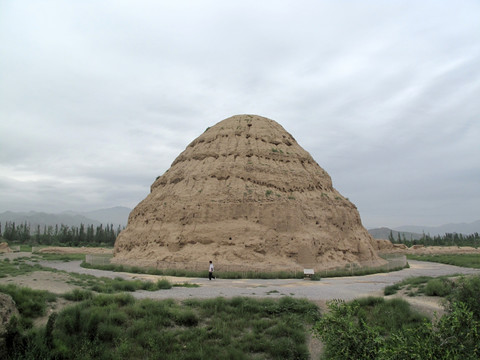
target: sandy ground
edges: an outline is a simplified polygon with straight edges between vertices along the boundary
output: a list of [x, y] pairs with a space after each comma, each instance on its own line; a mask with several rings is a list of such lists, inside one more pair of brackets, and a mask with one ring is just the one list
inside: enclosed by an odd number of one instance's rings
[[0, 284], [7, 284], [12, 283], [22, 287], [27, 287], [36, 290], [47, 290], [56, 294], [62, 294], [71, 291], [77, 287], [66, 283], [71, 279], [68, 274], [59, 272], [43, 271], [38, 271], [31, 273], [12, 277], [0, 278]]

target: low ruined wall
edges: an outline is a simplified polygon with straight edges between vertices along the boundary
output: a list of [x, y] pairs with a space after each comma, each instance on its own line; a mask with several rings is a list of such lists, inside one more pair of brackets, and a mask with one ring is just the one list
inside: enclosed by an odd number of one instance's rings
[[[277, 272], [302, 273], [305, 268], [315, 269], [315, 273], [325, 276], [340, 273], [344, 274], [349, 272], [354, 273], [363, 271], [368, 272], [387, 272], [396, 269], [404, 268], [407, 264], [407, 259], [405, 254], [391, 254], [382, 256], [388, 263], [378, 266], [372, 266], [357, 264], [348, 264], [344, 266], [326, 269], [319, 268], [317, 264], [296, 264], [295, 266], [275, 265], [254, 266], [248, 265], [214, 263], [216, 272], [238, 272], [243, 273], [247, 272], [260, 273]], [[152, 260], [148, 263], [142, 262], [142, 267], [135, 262], [123, 262], [117, 264], [122, 265], [142, 268], [159, 269], [173, 269], [193, 271], [207, 271], [209, 263], [191, 262], [187, 263], [181, 262], [169, 262]], [[102, 256], [98, 256], [87, 257], [86, 262], [93, 264], [101, 264], [116, 263], [114, 258]]]

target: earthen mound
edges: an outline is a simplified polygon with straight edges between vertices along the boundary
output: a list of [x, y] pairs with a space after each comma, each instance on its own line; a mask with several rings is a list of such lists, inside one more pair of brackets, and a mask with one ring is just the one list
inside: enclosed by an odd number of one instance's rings
[[383, 264], [384, 260], [378, 257], [374, 246], [375, 242], [361, 223], [360, 217], [355, 205], [333, 188], [331, 178], [282, 126], [270, 119], [252, 115], [238, 115], [224, 120], [209, 128], [189, 145], [175, 160], [169, 169], [152, 184], [150, 193], [130, 214], [127, 227], [116, 239], [113, 262], [141, 266], [205, 268], [212, 259], [217, 267], [230, 270], [253, 269], [264, 271], [291, 270], [306, 267], [317, 269], [334, 268], [351, 263], [373, 266]]
[[390, 240], [384, 239], [375, 239], [376, 243], [377, 244], [373, 247], [380, 253], [406, 252], [405, 251], [409, 248], [404, 244], [393, 244]]
[[8, 243], [4, 242], [0, 242], [0, 253], [8, 253], [13, 251], [9, 248]]

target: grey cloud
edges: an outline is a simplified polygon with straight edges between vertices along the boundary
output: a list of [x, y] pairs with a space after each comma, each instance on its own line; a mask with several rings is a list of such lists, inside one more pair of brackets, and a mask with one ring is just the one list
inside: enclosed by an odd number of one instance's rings
[[393, 226], [408, 223], [433, 225], [460, 219], [472, 222], [480, 217], [474, 204], [480, 200], [478, 178], [480, 150], [477, 144], [480, 133], [478, 95], [480, 86], [479, 3], [473, 2], [434, 1], [399, 3], [374, 1], [369, 3], [301, 1], [230, 2], [202, 1], [187, 3], [170, 1], [133, 3], [105, 1], [100, 3], [51, 1], [40, 4], [35, 2], [10, 2], [0, 5], [0, 172], [0, 210], [40, 210], [44, 207], [79, 210], [118, 205], [133, 206], [148, 194], [150, 184], [169, 167], [177, 155], [209, 126], [236, 113], [256, 113], [279, 121], [332, 177], [335, 187], [356, 203], [367, 226]]

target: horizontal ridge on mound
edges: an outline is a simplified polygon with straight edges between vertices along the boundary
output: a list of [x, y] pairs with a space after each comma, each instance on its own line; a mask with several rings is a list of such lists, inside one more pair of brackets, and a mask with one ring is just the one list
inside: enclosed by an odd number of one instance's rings
[[185, 264], [213, 260], [217, 263], [237, 264], [246, 268], [283, 269], [306, 266], [319, 269], [341, 266], [350, 263], [377, 265], [382, 263], [373, 247], [373, 239], [363, 227], [356, 207], [333, 188], [331, 178], [280, 124], [267, 118], [251, 115], [238, 115], [224, 120], [207, 130], [190, 144], [174, 161], [169, 169], [152, 184], [150, 194], [131, 212], [127, 227], [116, 240], [114, 262], [150, 266], [155, 266], [162, 261]]

